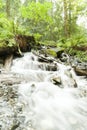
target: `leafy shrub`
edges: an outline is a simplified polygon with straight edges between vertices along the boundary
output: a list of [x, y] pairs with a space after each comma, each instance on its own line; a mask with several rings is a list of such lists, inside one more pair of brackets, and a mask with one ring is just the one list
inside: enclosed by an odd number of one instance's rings
[[13, 22], [6, 19], [7, 18], [2, 17], [0, 20], [0, 39], [5, 39], [12, 38], [14, 36], [13, 31]]

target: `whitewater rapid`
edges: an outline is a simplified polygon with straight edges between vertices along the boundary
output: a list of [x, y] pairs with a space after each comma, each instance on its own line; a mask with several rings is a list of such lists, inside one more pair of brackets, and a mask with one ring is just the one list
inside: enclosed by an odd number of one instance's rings
[[[22, 127], [21, 125], [22, 130], [87, 130], [87, 80], [83, 77], [78, 77], [71, 66], [66, 66], [62, 64], [58, 63], [56, 63], [57, 67], [57, 71], [47, 71], [46, 68], [48, 64], [49, 63], [43, 63], [38, 61], [38, 57], [36, 56], [32, 53], [25, 53], [24, 56], [25, 57], [14, 59], [13, 64], [11, 68], [11, 72], [14, 73], [19, 74], [22, 78], [23, 76], [23, 80], [20, 85], [19, 83], [18, 90], [19, 97], [17, 106], [18, 105], [22, 107], [22, 112], [18, 115], [20, 116], [24, 116], [25, 118], [22, 123]], [[53, 81], [55, 77], [60, 79], [60, 84], [55, 85]]]

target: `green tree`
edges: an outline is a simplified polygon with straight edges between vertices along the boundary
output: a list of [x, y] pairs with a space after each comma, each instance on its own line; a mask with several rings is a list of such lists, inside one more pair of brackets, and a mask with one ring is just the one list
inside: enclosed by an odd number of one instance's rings
[[64, 12], [64, 34], [66, 38], [69, 36], [69, 25], [68, 12], [68, 4], [67, 0], [63, 0]]
[[45, 35], [45, 31], [48, 30], [49, 30], [49, 26], [52, 22], [52, 19], [50, 15], [50, 11], [52, 7], [51, 3], [46, 2], [43, 4], [39, 2], [35, 3], [37, 2], [31, 2], [30, 4], [29, 2], [27, 6], [22, 6], [21, 10], [22, 14], [23, 19], [24, 17], [24, 23], [26, 27], [27, 25], [27, 29], [32, 33], [38, 33], [42, 35]]

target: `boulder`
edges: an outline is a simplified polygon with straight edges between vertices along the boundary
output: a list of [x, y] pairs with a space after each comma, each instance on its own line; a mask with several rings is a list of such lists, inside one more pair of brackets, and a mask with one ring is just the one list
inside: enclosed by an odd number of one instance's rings
[[83, 69], [76, 67], [74, 67], [74, 69], [77, 75], [80, 76], [87, 76], [87, 69]]
[[57, 65], [53, 63], [49, 64], [46, 65], [46, 70], [49, 71], [57, 71]]

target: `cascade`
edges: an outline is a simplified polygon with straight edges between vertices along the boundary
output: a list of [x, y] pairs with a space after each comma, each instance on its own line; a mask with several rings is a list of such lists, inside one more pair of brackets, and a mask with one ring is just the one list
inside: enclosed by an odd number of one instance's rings
[[[19, 78], [22, 78], [21, 82], [18, 84], [12, 86], [17, 89], [17, 93], [18, 97], [17, 97], [15, 105], [9, 107], [6, 103], [5, 101], [2, 106], [2, 108], [4, 108], [2, 112], [5, 118], [6, 116], [6, 120], [2, 121], [2, 125], [1, 130], [16, 130], [14, 129], [21, 130], [87, 130], [87, 79], [76, 75], [72, 67], [67, 65], [62, 64], [55, 61], [52, 63], [40, 62], [38, 61], [38, 57], [31, 52], [29, 53], [25, 53], [24, 56], [25, 57], [14, 59], [13, 62], [10, 72], [14, 74], [15, 75], [19, 75], [18, 79]], [[56, 64], [58, 70], [54, 71], [50, 67]], [[13, 120], [13, 122], [9, 121], [9, 119], [13, 118], [15, 114], [13, 113], [16, 113], [16, 121]], [[9, 128], [9, 124], [14, 124], [12, 123], [16, 124], [16, 125]], [[6, 106], [5, 108], [3, 107]]]

